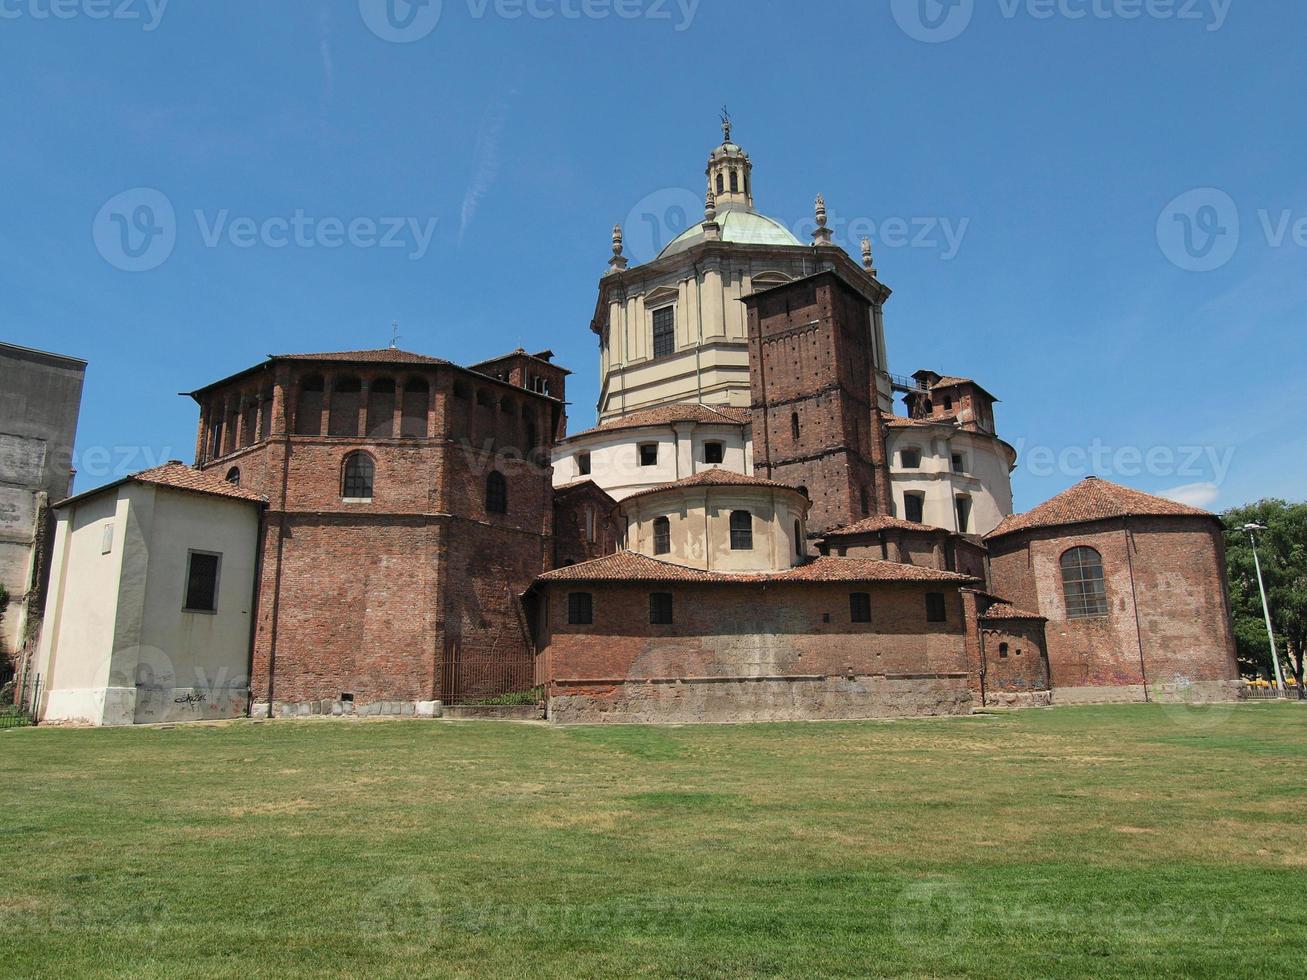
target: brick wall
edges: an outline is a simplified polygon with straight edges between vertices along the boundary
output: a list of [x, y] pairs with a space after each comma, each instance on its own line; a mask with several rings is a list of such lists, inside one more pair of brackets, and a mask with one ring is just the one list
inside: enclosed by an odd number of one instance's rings
[[[551, 684], [551, 714], [558, 720], [730, 721], [969, 712], [970, 708], [961, 600], [956, 589], [940, 591], [921, 584], [831, 584], [654, 586], [623, 583], [595, 583], [582, 586], [551, 584], [543, 588], [541, 643]], [[585, 591], [593, 596], [594, 625], [568, 626], [568, 592]], [[668, 592], [673, 596], [675, 625], [649, 625], [649, 593]], [[871, 593], [872, 624], [851, 623], [849, 594], [856, 590]], [[944, 591], [949, 621], [939, 624], [926, 622], [925, 593]]]
[[888, 513], [888, 476], [869, 332], [872, 305], [832, 273], [747, 298], [755, 464], [758, 473], [791, 485], [807, 487], [813, 503], [808, 526], [816, 531], [853, 523], [872, 513]]
[[[551, 468], [524, 459], [533, 435], [545, 455], [552, 442], [552, 407], [547, 401], [450, 367], [422, 368], [423, 390], [405, 415], [403, 391], [395, 398], [392, 423], [380, 438], [365, 438], [367, 401], [349, 392], [341, 402], [331, 392], [321, 413], [338, 419], [318, 431], [344, 431], [343, 417], [358, 417], [353, 436], [294, 435], [296, 410], [307, 411], [296, 393], [300, 373], [326, 374], [329, 389], [334, 376], [317, 364], [293, 370], [281, 364], [275, 375], [265, 433], [256, 416], [255, 445], [214, 458], [202, 458], [202, 467], [224, 473], [239, 467], [242, 485], [268, 495], [252, 672], [253, 702], [278, 708], [353, 696], [355, 705], [414, 703], [441, 697], [437, 663], [447, 656], [520, 659], [533, 654], [518, 597], [552, 561], [553, 499]], [[347, 502], [342, 499], [342, 471], [348, 454], [366, 452], [376, 467], [371, 501]], [[502, 474], [507, 492], [507, 514], [488, 512], [485, 485], [492, 470]], [[241, 404], [240, 394], [217, 389], [206, 394], [211, 404]], [[198, 442], [212, 446], [215, 413], [205, 413]], [[471, 408], [460, 417], [455, 409], [464, 404]]]
[[[1182, 517], [1152, 517], [1022, 532], [990, 540], [992, 591], [1049, 618], [1047, 640], [1052, 685], [1061, 700], [1143, 698], [1145, 681], [1154, 688], [1191, 684], [1215, 688], [1238, 679], [1228, 608], [1222, 534], [1214, 519]], [[1091, 546], [1102, 555], [1109, 611], [1107, 617], [1090, 619], [1067, 618], [1059, 559], [1070, 547]]]

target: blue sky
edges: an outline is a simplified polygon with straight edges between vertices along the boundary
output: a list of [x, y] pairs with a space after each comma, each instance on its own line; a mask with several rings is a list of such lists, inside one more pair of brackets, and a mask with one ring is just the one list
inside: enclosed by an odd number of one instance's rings
[[182, 392], [246, 367], [270, 353], [387, 346], [396, 320], [404, 347], [469, 363], [519, 346], [553, 349], [572, 370], [573, 429], [593, 421], [598, 349], [588, 327], [614, 221], [627, 222], [633, 252], [653, 246], [645, 213], [676, 223], [678, 201], [699, 193], [723, 102], [754, 161], [758, 208], [791, 224], [807, 220], [820, 190], [841, 229], [872, 232], [881, 278], [896, 291], [887, 309], [888, 350], [896, 373], [925, 367], [975, 377], [1001, 397], [999, 427], [1025, 457], [1014, 478], [1018, 510], [1034, 505], [1089, 472], [1218, 508], [1269, 494], [1302, 499], [1307, 443], [1301, 424], [1307, 299], [1307, 137], [1301, 123], [1307, 5], [1224, 0], [756, 0], [454, 0], [411, 8], [402, 0], [223, 0], [0, 0], [0, 194], [0, 339], [90, 360], [78, 447], [81, 489], [168, 457], [193, 458], [195, 408]]

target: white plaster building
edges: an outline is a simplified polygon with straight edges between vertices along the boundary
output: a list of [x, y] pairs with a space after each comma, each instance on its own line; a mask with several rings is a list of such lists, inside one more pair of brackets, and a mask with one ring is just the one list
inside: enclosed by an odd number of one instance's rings
[[682, 480], [626, 497], [620, 507], [626, 519], [626, 548], [632, 552], [693, 568], [722, 572], [775, 572], [791, 568], [808, 558], [806, 519], [810, 504], [806, 497], [794, 489], [773, 481], [745, 476], [720, 468], [710, 468]]
[[[712, 151], [707, 165], [708, 189], [704, 218], [667, 245], [653, 261], [628, 268], [621, 227], [614, 228], [614, 256], [601, 283], [592, 329], [601, 339], [599, 423], [661, 405], [681, 403], [748, 408], [751, 400], [746, 310], [741, 300], [750, 293], [834, 268], [845, 253], [830, 246], [824, 208], [819, 198], [819, 226], [814, 243], [802, 243], [783, 223], [758, 212], [754, 206], [752, 164], [746, 152], [732, 141], [728, 121], [723, 144]], [[867, 326], [876, 364], [883, 374], [886, 365], [882, 310], [877, 304]], [[880, 392], [883, 411], [891, 408], [892, 393], [887, 374]], [[868, 260], [867, 273], [876, 275]]]
[[37, 714], [43, 721], [109, 725], [238, 717], [248, 712], [249, 669], [262, 497], [178, 463], [170, 463], [59, 503], [44, 626], [34, 668], [41, 678], [42, 692]]

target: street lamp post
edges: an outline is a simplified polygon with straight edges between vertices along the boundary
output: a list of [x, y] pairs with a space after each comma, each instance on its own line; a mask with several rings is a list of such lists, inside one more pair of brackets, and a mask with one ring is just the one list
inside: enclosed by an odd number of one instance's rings
[[1254, 523], [1250, 523], [1244, 526], [1243, 530], [1248, 534], [1252, 547], [1257, 577], [1271, 649], [1278, 690], [1281, 698], [1285, 697], [1285, 685], [1274, 637], [1272, 622], [1257, 549], [1256, 533], [1267, 530], [1266, 526]]

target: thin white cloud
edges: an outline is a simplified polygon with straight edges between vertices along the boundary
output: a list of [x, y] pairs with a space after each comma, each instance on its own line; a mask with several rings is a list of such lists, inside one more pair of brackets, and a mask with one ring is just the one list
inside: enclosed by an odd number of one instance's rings
[[501, 99], [495, 99], [487, 109], [483, 117], [474, 149], [472, 171], [462, 204], [458, 241], [460, 245], [475, 216], [481, 201], [489, 191], [497, 178], [500, 167], [499, 147], [507, 116], [507, 103]]
[[1162, 492], [1159, 496], [1178, 503], [1200, 508], [1209, 509], [1215, 505], [1220, 496], [1220, 489], [1214, 482], [1201, 482], [1184, 485]]
[[319, 35], [319, 50], [322, 66], [324, 90], [323, 95], [324, 104], [329, 102], [334, 92], [335, 82], [334, 64], [331, 43], [332, 26], [331, 21], [331, 12], [328, 6], [320, 8], [318, 21]]

